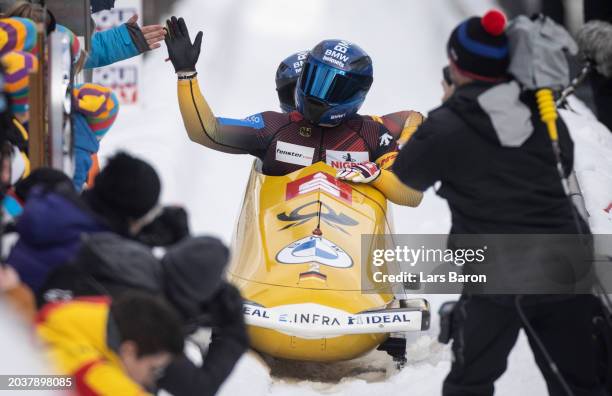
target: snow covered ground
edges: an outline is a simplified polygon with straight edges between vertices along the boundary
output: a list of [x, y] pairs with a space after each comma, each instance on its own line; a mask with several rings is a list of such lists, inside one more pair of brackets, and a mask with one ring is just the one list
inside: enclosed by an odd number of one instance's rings
[[[193, 37], [199, 28], [204, 31], [204, 45], [198, 66], [200, 85], [216, 115], [239, 118], [261, 111], [278, 108], [274, 84], [274, 73], [279, 62], [292, 52], [310, 48], [324, 38], [344, 38], [357, 43], [370, 53], [374, 61], [375, 82], [362, 110], [363, 114], [383, 114], [402, 109], [414, 109], [425, 113], [439, 104], [441, 68], [445, 63], [445, 42], [453, 26], [469, 14], [481, 14], [493, 4], [491, 0], [431, 0], [427, 1], [315, 0], [302, 1], [254, 0], [229, 0], [217, 1], [183, 0], [175, 9], [176, 14], [185, 17]], [[167, 52], [163, 48], [150, 55], [144, 65], [142, 104], [137, 108], [123, 107], [114, 128], [102, 144], [102, 159], [119, 149], [127, 150], [151, 161], [163, 178], [163, 202], [186, 205], [191, 215], [192, 227], [196, 233], [215, 234], [229, 243], [238, 212], [252, 159], [247, 156], [233, 156], [208, 150], [189, 141], [183, 127], [176, 99], [176, 84], [171, 65], [163, 62]], [[225, 396], [247, 393], [251, 396], [268, 395], [324, 395], [408, 394], [416, 396], [439, 394], [442, 382], [450, 366], [450, 351], [435, 342], [438, 328], [437, 315], [433, 314], [432, 328], [427, 334], [413, 337], [409, 347], [409, 364], [398, 373], [384, 353], [374, 352], [358, 361], [333, 365], [296, 365], [274, 369], [282, 376], [271, 375], [269, 370], [255, 355], [245, 355], [220, 393]], [[571, 114], [564, 115], [579, 126], [577, 153], [583, 153], [578, 176], [599, 180], [611, 188], [612, 168], [612, 142], [610, 136], [588, 127], [594, 123]], [[546, 389], [525, 338], [522, 334], [510, 357], [508, 370], [497, 384], [498, 395], [544, 395]], [[419, 209], [394, 208], [396, 231], [402, 233], [446, 233], [451, 225], [446, 203], [429, 191]], [[328, 382], [318, 381], [324, 372], [351, 372], [357, 374], [338, 381]], [[454, 296], [428, 296], [435, 313], [440, 303]], [[608, 190], [607, 197], [587, 205], [603, 209], [604, 201], [612, 201], [612, 192]], [[313, 375], [314, 381], [294, 377], [305, 372]], [[369, 367], [369, 373], [359, 373], [360, 368]]]
[[[588, 212], [591, 229], [594, 234], [612, 234], [612, 136], [606, 127], [598, 122], [590, 111], [579, 100], [574, 100], [569, 103], [573, 111], [561, 110], [561, 115], [570, 128], [570, 132], [575, 142], [575, 168], [585, 200], [585, 205]], [[605, 252], [612, 257], [612, 247]]]

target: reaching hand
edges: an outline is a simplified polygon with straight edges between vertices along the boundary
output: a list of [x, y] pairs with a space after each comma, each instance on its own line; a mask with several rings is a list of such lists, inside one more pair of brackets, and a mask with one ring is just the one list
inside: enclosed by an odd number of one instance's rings
[[359, 183], [369, 183], [376, 179], [379, 175], [381, 171], [379, 167], [375, 163], [371, 162], [367, 162], [363, 163], [356, 163], [342, 169], [337, 172], [336, 178], [343, 180]]
[[170, 20], [167, 20], [166, 27], [167, 32], [165, 40], [168, 50], [169, 57], [174, 67], [176, 72], [186, 72], [195, 71], [195, 66], [199, 57], [203, 33], [199, 31], [192, 45], [187, 27], [183, 18], [177, 18], [173, 16]]
[[[159, 43], [165, 39], [166, 31], [162, 25], [148, 25], [146, 26], [142, 26], [140, 29], [144, 36], [147, 42], [148, 46], [150, 50], [158, 48], [162, 45]], [[127, 24], [136, 25], [138, 20], [138, 15], [134, 14], [127, 22]]]
[[15, 288], [20, 284], [20, 280], [18, 275], [14, 268], [0, 264], [0, 292], [5, 292]]

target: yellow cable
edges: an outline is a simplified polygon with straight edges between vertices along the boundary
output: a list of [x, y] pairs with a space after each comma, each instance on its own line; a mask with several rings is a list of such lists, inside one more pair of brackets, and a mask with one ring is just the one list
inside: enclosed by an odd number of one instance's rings
[[557, 110], [552, 90], [547, 88], [536, 91], [536, 98], [540, 114], [541, 120], [546, 124], [550, 138], [554, 142], [558, 142], [558, 134], [556, 122], [558, 117]]

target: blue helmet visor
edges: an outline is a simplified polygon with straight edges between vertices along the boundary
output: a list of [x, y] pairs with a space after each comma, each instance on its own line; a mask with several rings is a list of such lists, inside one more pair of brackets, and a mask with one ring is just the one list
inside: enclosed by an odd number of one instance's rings
[[348, 101], [352, 99], [359, 94], [367, 92], [372, 82], [372, 77], [360, 75], [344, 71], [321, 62], [315, 59], [309, 59], [304, 65], [304, 70], [302, 71], [300, 88], [306, 96], [310, 96], [329, 103], [340, 103]]

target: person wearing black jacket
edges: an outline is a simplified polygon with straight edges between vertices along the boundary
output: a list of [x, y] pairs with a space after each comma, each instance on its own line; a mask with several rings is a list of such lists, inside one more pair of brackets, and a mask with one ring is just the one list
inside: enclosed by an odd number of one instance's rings
[[[452, 217], [451, 238], [460, 234], [567, 234], [588, 233], [588, 227], [582, 219], [574, 216], [574, 207], [564, 193], [546, 127], [540, 120], [533, 92], [523, 92], [519, 84], [507, 75], [509, 55], [504, 16], [498, 12], [490, 12], [482, 18], [473, 17], [461, 23], [451, 34], [447, 48], [454, 91], [440, 107], [430, 112], [428, 118], [401, 150], [393, 168], [400, 181], [422, 192], [440, 181], [437, 193], [448, 201]], [[544, 376], [551, 395], [567, 395], [567, 387], [576, 395], [604, 395], [597, 376], [592, 321], [597, 301], [590, 295], [544, 296], [487, 295], [471, 293], [464, 284], [464, 292], [454, 309], [452, 322], [453, 354], [452, 368], [443, 385], [443, 395], [493, 395], [495, 381], [506, 370], [506, 359], [515, 343], [521, 328], [525, 328], [538, 365]], [[534, 274], [546, 252], [538, 251], [537, 259], [522, 251], [509, 252], [514, 260], [495, 260], [494, 265], [504, 266], [510, 277], [514, 272]], [[573, 144], [565, 124], [560, 118], [557, 123], [564, 172], [567, 176], [573, 167]], [[558, 376], [551, 367], [551, 359], [559, 370]]]
[[[236, 288], [223, 280], [222, 275], [229, 256], [228, 249], [218, 239], [207, 237], [189, 237], [169, 248], [162, 260], [158, 260], [148, 247], [136, 241], [124, 238], [114, 233], [98, 233], [86, 236], [76, 258], [70, 264], [62, 266], [51, 274], [38, 297], [39, 306], [58, 299], [63, 300], [81, 296], [106, 295], [116, 298], [133, 289], [153, 295], [162, 295], [178, 310], [186, 324], [185, 333], [190, 334], [200, 326], [213, 328], [211, 342], [206, 350], [201, 350], [202, 362], [198, 365], [184, 355], [176, 359], [167, 366], [157, 385], [175, 396], [214, 395], [233, 369], [236, 363], [248, 347], [248, 339], [242, 313], [242, 298]], [[200, 349], [196, 342], [190, 342], [189, 335], [186, 342]]]
[[203, 356], [203, 363], [199, 368], [185, 356], [172, 362], [166, 369], [163, 377], [158, 381], [158, 386], [176, 396], [213, 396], [231, 372], [238, 360], [247, 349], [249, 343], [242, 310], [242, 297], [236, 288], [222, 279], [223, 272], [229, 256], [229, 251], [219, 240], [207, 237], [186, 239], [171, 248], [162, 260], [164, 278], [171, 281], [166, 281], [165, 293], [168, 298], [193, 325], [201, 325], [213, 328], [211, 342]]

